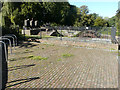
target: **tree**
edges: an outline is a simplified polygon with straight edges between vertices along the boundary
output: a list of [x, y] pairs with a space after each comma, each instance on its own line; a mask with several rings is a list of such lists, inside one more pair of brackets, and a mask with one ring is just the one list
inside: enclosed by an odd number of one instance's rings
[[93, 14], [89, 14], [88, 17], [88, 26], [94, 26], [95, 19], [98, 17], [98, 14], [94, 13]]
[[79, 9], [78, 7], [77, 10], [78, 14], [77, 12], [77, 18], [74, 26], [88, 26], [88, 20], [89, 16], [88, 18], [89, 14], [88, 16], [89, 11], [88, 6], [83, 5], [83, 7], [82, 5]]
[[81, 6], [79, 10], [80, 10], [80, 14], [83, 15], [87, 15], [89, 12], [88, 6], [84, 5], [82, 6]]
[[109, 17], [109, 21], [108, 19], [109, 26], [113, 26], [111, 25], [115, 26], [116, 24], [116, 18], [118, 17], [114, 16], [110, 18]]
[[95, 21], [94, 24], [94, 26], [100, 27], [107, 26], [107, 21], [105, 21], [102, 17], [98, 16]]
[[118, 35], [119, 37], [120, 35], [120, 10], [117, 10], [116, 17], [116, 24]]

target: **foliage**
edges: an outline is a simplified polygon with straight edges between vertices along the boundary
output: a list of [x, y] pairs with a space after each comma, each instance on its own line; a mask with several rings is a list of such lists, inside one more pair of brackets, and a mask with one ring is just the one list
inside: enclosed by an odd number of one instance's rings
[[109, 17], [108, 24], [109, 22], [109, 26], [116, 26], [116, 18], [118, 17], [114, 16], [110, 18]]
[[108, 26], [108, 21], [104, 19], [97, 14], [96, 13], [90, 14], [89, 15], [89, 11], [88, 6], [82, 5], [84, 6], [82, 6], [79, 8], [77, 8], [77, 16], [74, 26], [78, 26], [82, 27], [83, 26], [88, 26], [86, 27], [91, 26], [93, 27], [94, 26], [100, 26], [98, 27], [103, 26], [101, 27], [106, 26]]
[[103, 26], [107, 26], [107, 21], [102, 18], [102, 17], [99, 16], [95, 19], [94, 26], [100, 27]]
[[118, 10], [117, 9], [116, 19], [116, 23], [117, 31], [117, 35], [120, 36], [120, 11]]
[[[34, 20], [38, 20], [40, 26], [46, 23], [50, 23], [52, 27], [53, 26], [60, 26], [58, 25], [67, 26], [80, 26], [78, 27], [85, 26], [99, 26], [103, 27], [104, 26], [115, 25], [115, 17], [108, 19], [109, 20], [104, 19], [97, 14], [96, 13], [90, 14], [89, 15], [89, 10], [88, 6], [84, 5], [79, 8], [73, 5], [70, 5], [69, 2], [3, 2], [2, 8], [2, 12], [1, 10], [0, 15], [2, 15], [2, 25], [5, 29], [6, 28], [7, 32], [10, 32], [9, 30], [11, 29], [15, 30], [15, 29], [17, 25], [22, 29], [24, 24], [24, 20], [29, 19], [31, 20], [33, 18]], [[6, 32], [5, 30], [4, 30], [3, 30], [5, 34]], [[119, 14], [118, 15], [119, 17]]]

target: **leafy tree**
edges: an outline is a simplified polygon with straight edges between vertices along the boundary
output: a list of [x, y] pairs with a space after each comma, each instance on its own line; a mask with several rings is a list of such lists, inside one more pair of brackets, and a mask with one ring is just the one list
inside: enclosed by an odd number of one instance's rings
[[81, 6], [79, 10], [80, 10], [80, 15], [87, 15], [89, 12], [88, 6], [84, 5], [82, 6]]
[[114, 27], [116, 23], [116, 18], [118, 17], [114, 16], [111, 18], [109, 18], [108, 22], [110, 27], [111, 26], [113, 25]]
[[88, 25], [89, 26], [94, 26], [95, 19], [98, 17], [98, 14], [94, 13], [93, 14], [89, 14]]
[[120, 10], [117, 10], [116, 19], [116, 24], [118, 35], [119, 37], [120, 35]]
[[77, 12], [77, 18], [74, 26], [90, 26], [88, 24], [89, 14], [88, 16], [89, 11], [88, 6], [83, 5], [83, 7], [82, 5], [79, 9], [78, 7], [77, 10], [78, 14]]
[[98, 16], [95, 21], [94, 24], [94, 26], [100, 27], [107, 26], [108, 25], [107, 21], [102, 18], [103, 17]]

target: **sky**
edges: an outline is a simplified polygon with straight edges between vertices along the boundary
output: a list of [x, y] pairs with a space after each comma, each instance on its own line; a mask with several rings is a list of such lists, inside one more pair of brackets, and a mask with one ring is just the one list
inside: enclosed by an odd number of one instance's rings
[[99, 16], [105, 17], [109, 17], [110, 18], [115, 15], [117, 10], [118, 10], [118, 4], [119, 0], [75, 0], [77, 1], [73, 0], [75, 1], [71, 0], [68, 0], [71, 5], [75, 5], [75, 6], [79, 7], [83, 5], [84, 5], [88, 6], [89, 12], [90, 13], [95, 13], [99, 14]]

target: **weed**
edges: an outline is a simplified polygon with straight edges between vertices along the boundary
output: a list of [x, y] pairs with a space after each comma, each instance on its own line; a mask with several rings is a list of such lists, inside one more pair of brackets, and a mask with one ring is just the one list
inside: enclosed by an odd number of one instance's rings
[[30, 50], [28, 49], [24, 50], [27, 52]]
[[120, 56], [120, 52], [118, 52], [118, 56]]
[[44, 49], [43, 47], [42, 49]]
[[73, 56], [73, 54], [67, 54], [69, 53], [61, 55], [65, 58], [67, 58]]
[[27, 57], [33, 60], [47, 60], [49, 58], [45, 57], [37, 56], [36, 56], [31, 55]]
[[30, 58], [34, 57], [35, 56], [31, 55], [29, 56], [27, 57]]
[[62, 59], [58, 59], [57, 61], [62, 61]]
[[115, 50], [117, 49], [111, 48], [111, 50]]

